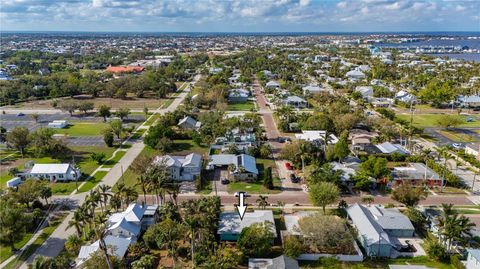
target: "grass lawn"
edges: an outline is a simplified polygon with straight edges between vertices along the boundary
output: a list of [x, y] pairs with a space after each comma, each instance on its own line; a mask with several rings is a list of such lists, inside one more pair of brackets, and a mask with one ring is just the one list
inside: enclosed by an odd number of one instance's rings
[[114, 166], [126, 153], [125, 151], [117, 151], [112, 159], [105, 161], [103, 165], [104, 168], [109, 168]]
[[[54, 195], [68, 195], [73, 192], [76, 188], [76, 184], [73, 180], [73, 182], [49, 182], [49, 186], [50, 186]], [[77, 181], [79, 187], [82, 183], [82, 181]]]
[[199, 146], [196, 144], [191, 140], [173, 140], [174, 144], [173, 147], [174, 151], [168, 154], [177, 155], [186, 155], [192, 153], [204, 154], [208, 152], [208, 148], [203, 146]]
[[65, 134], [71, 136], [100, 136], [102, 135], [102, 131], [108, 127], [108, 123], [100, 122], [94, 121], [96, 122], [75, 121], [77, 122], [70, 122], [70, 125], [63, 129], [55, 129], [55, 133], [60, 134]]
[[150, 126], [151, 125], [158, 119], [160, 115], [159, 114], [155, 114], [149, 118], [145, 123], [146, 126]]
[[162, 106], [163, 110], [165, 108], [168, 108], [172, 103], [175, 99], [174, 95], [173, 97], [169, 97]]
[[79, 188], [79, 192], [85, 192], [89, 191], [95, 187], [103, 178], [108, 172], [104, 171], [98, 171], [96, 174], [87, 181]]
[[464, 143], [473, 142], [477, 140], [472, 136], [461, 132], [458, 132], [454, 130], [441, 130], [437, 132], [444, 136], [453, 141], [458, 142], [462, 142]]
[[[4, 261], [10, 257], [12, 255], [13, 255], [9, 246], [6, 246], [2, 244], [1, 246], [0, 244], [0, 263]], [[15, 244], [15, 248], [18, 249], [22, 248], [31, 238], [34, 235], [31, 233], [27, 233], [23, 236], [22, 240], [16, 243]]]
[[140, 129], [138, 130], [132, 135], [131, 139], [137, 139], [141, 138], [141, 137], [146, 131], [146, 129]]
[[250, 183], [246, 182], [232, 182], [228, 185], [228, 189], [227, 187], [229, 193], [233, 193], [241, 191], [244, 191], [250, 194], [274, 194], [279, 193], [281, 192], [280, 187], [281, 187], [281, 183], [279, 179], [275, 178], [274, 179], [274, 187], [276, 187], [272, 190], [267, 189], [263, 186], [262, 182], [254, 182]]
[[232, 103], [228, 104], [228, 110], [233, 111], [250, 111], [255, 107], [253, 103], [254, 102], [249, 101], [245, 103]]
[[17, 268], [31, 256], [48, 238], [60, 224], [67, 215], [63, 213], [56, 216], [49, 221], [49, 225], [43, 229], [42, 233], [30, 246], [26, 248], [24, 252], [18, 257], [5, 266], [4, 269], [8, 269]]
[[[106, 159], [110, 157], [116, 149], [112, 147], [108, 147], [104, 146], [100, 147], [94, 146], [75, 146], [70, 148], [75, 151], [75, 162], [80, 168], [83, 174], [90, 175], [99, 165], [89, 157], [91, 153], [103, 153], [106, 155]], [[71, 161], [70, 159], [65, 161]]]
[[[439, 127], [438, 123], [437, 122], [440, 117], [441, 119], [442, 114], [414, 114], [413, 118], [413, 122], [414, 126], [423, 128], [428, 127]], [[456, 116], [462, 119], [464, 123], [457, 127], [480, 127], [480, 122], [478, 121], [470, 122], [466, 122], [466, 119], [471, 116], [462, 115], [458, 115]], [[406, 114], [398, 114], [397, 117], [408, 122], [410, 121], [410, 115]]]
[[389, 264], [404, 265], [424, 265], [430, 268], [445, 269], [454, 269], [454, 266], [450, 264], [434, 261], [429, 260], [427, 256], [418, 256], [420, 257], [408, 258], [386, 259], [377, 259], [375, 260], [365, 259], [362, 263], [336, 262], [326, 264], [322, 264], [321, 260], [319, 261], [313, 261], [309, 262], [305, 261], [299, 261], [301, 268], [318, 269], [329, 269], [333, 268], [340, 269], [366, 269], [370, 268], [387, 269]]

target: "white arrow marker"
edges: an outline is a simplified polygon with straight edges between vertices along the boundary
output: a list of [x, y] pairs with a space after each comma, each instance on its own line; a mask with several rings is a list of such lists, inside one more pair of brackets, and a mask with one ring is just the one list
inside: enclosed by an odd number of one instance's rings
[[237, 207], [238, 213], [241, 219], [242, 221], [244, 216], [244, 215], [246, 211], [247, 207], [244, 203], [244, 198], [245, 192], [239, 192], [239, 203]]

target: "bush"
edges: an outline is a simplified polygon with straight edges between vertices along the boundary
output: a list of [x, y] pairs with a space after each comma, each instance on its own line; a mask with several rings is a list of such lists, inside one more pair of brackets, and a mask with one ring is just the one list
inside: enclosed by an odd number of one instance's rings
[[43, 209], [43, 205], [39, 200], [35, 200], [34, 202], [33, 200], [32, 207], [34, 209]]
[[450, 257], [450, 264], [456, 269], [463, 269], [465, 268], [463, 264], [460, 260], [459, 255], [453, 255], [451, 256]]
[[446, 259], [447, 255], [445, 246], [438, 241], [439, 240], [433, 237], [434, 236], [429, 236], [425, 242], [424, 247], [425, 251], [430, 259], [437, 261], [442, 261]]
[[112, 132], [110, 131], [108, 131], [104, 133], [104, 141], [108, 147], [112, 147], [114, 142], [114, 136]]
[[302, 243], [297, 237], [290, 235], [284, 237], [284, 253], [285, 255], [294, 259], [304, 252], [304, 247]]
[[264, 171], [263, 176], [263, 184], [266, 188], [271, 189], [275, 188], [274, 187], [272, 175], [272, 169], [271, 167], [267, 167]]

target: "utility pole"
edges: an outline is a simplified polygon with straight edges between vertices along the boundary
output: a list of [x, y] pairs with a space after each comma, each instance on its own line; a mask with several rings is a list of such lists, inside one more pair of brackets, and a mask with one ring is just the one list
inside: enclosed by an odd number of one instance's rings
[[413, 130], [413, 112], [414, 114], [413, 105], [413, 98], [410, 102], [410, 119], [409, 132], [409, 136], [408, 143], [410, 151], [412, 151], [412, 144]]
[[476, 178], [477, 173], [475, 172], [474, 171], [474, 176], [472, 184], [472, 192], [474, 192], [474, 189]]

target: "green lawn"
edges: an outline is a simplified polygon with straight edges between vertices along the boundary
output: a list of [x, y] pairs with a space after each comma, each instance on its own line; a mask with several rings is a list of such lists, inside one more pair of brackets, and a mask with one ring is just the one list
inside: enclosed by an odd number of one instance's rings
[[158, 119], [160, 115], [159, 114], [155, 114], [149, 118], [145, 123], [146, 126], [150, 126], [151, 125]]
[[85, 192], [89, 191], [95, 187], [104, 177], [108, 172], [104, 171], [98, 171], [96, 174], [87, 181], [79, 188], [79, 192]]
[[[73, 192], [76, 188], [76, 184], [74, 180], [73, 182], [49, 182], [49, 186], [50, 186], [54, 195], [68, 195]], [[79, 187], [83, 181], [77, 181]]]
[[118, 161], [127, 153], [124, 151], [117, 151], [112, 159], [105, 161], [103, 165], [104, 168], [108, 168], [113, 167], [116, 163], [117, 165]]
[[370, 268], [385, 269], [389, 269], [388, 265], [392, 264], [401, 265], [424, 265], [430, 268], [445, 269], [454, 269], [454, 266], [448, 263], [439, 262], [430, 260], [425, 256], [418, 256], [420, 257], [408, 258], [386, 259], [374, 259], [376, 260], [365, 259], [362, 263], [346, 262], [333, 262], [333, 264], [329, 263], [326, 265], [322, 264], [321, 261], [311, 261], [313, 262], [301, 261], [299, 263], [301, 268], [318, 269], [329, 269], [333, 268], [338, 269], [366, 269]]
[[[110, 157], [116, 149], [112, 147], [108, 147], [104, 146], [103, 147], [89, 146], [75, 146], [70, 148], [75, 151], [75, 162], [80, 168], [83, 174], [90, 175], [99, 165], [95, 161], [91, 160], [90, 155], [92, 153], [103, 153], [106, 155], [106, 159]], [[69, 159], [65, 161], [70, 161]]]
[[[441, 114], [414, 114], [413, 119], [413, 124], [417, 127], [425, 128], [426, 127], [439, 127], [438, 122], [437, 124], [438, 119], [443, 115]], [[456, 116], [460, 118], [465, 122], [458, 127], [480, 127], [480, 121], [468, 122], [466, 122], [466, 119], [471, 116], [469, 116], [461, 115]], [[410, 115], [406, 114], [399, 114], [401, 115], [397, 115], [397, 117], [408, 122], [410, 121]]]
[[461, 132], [458, 132], [454, 130], [441, 130], [437, 132], [440, 133], [442, 135], [455, 142], [459, 142], [464, 143], [472, 142], [476, 141], [475, 137], [472, 136]]
[[98, 136], [102, 135], [103, 130], [107, 128], [108, 127], [108, 123], [100, 122], [91, 122], [80, 121], [76, 122], [70, 122], [69, 126], [63, 129], [55, 129], [56, 134], [64, 134], [72, 136]]
[[204, 154], [208, 152], [208, 148], [204, 146], [199, 146], [196, 144], [191, 140], [174, 140], [174, 145], [173, 147], [174, 151], [168, 154], [176, 155], [174, 154], [181, 155], [186, 155], [192, 153]]
[[175, 99], [175, 97], [169, 97], [166, 101], [162, 106], [162, 108], [168, 108], [172, 103]]
[[255, 109], [254, 103], [250, 101], [249, 101], [245, 103], [229, 103], [228, 106], [228, 110], [231, 111], [251, 111], [254, 107]]
[[[0, 244], [0, 263], [4, 261], [10, 257], [13, 253], [11, 251], [10, 247], [2, 244], [1, 246]], [[34, 235], [31, 233], [27, 233], [23, 236], [22, 240], [16, 243], [15, 244], [15, 248], [18, 249], [22, 248], [31, 238]]]
[[49, 221], [49, 225], [43, 229], [42, 233], [30, 246], [26, 248], [24, 252], [18, 257], [5, 266], [4, 269], [8, 269], [17, 268], [31, 256], [48, 238], [61, 223], [67, 214], [63, 213], [56, 216]]

